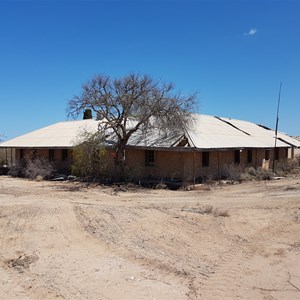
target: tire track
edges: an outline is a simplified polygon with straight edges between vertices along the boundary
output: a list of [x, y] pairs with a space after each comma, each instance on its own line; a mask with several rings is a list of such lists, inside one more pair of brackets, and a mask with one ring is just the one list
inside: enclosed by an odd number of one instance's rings
[[[196, 298], [205, 299], [234, 299], [239, 298], [246, 299], [261, 298], [277, 294], [281, 296], [299, 292], [296, 287], [292, 288], [288, 278], [291, 278], [290, 272], [284, 262], [285, 257], [284, 253], [292, 241], [299, 240], [299, 224], [291, 223], [285, 212], [277, 212], [274, 217], [274, 213], [271, 214], [272, 218], [270, 220], [266, 214], [264, 219], [268, 221], [268, 225], [260, 226], [249, 236], [245, 239], [235, 234], [231, 227], [222, 226], [226, 239], [234, 241], [231, 249], [224, 254], [221, 261], [216, 267], [214, 274], [210, 276], [201, 286], [199, 294]], [[274, 270], [273, 281], [269, 283], [266, 278], [261, 275], [265, 272], [262, 268], [265, 266]], [[281, 219], [287, 220], [285, 225], [281, 222], [277, 221]], [[274, 260], [274, 266], [268, 264]], [[256, 215], [259, 215], [260, 208]], [[240, 241], [235, 239], [240, 237]], [[250, 281], [247, 280], [248, 276]]]
[[222, 299], [229, 298], [234, 299], [243, 296], [245, 287], [242, 286], [240, 279], [240, 275], [246, 272], [249, 272], [249, 267], [248, 267], [251, 256], [244, 245], [240, 245], [235, 243], [229, 250], [222, 254], [221, 260], [216, 266], [212, 274], [204, 281], [199, 282], [200, 287], [197, 292], [197, 296], [201, 299]]

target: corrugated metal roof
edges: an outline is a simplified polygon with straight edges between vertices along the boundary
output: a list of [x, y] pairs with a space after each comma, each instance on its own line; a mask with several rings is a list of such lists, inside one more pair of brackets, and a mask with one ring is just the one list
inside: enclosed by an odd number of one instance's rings
[[21, 136], [2, 143], [1, 142], [0, 147], [23, 148], [35, 148], [42, 147], [47, 148], [56, 147], [63, 148], [67, 148], [71, 147], [75, 145], [82, 132], [86, 131], [95, 132], [98, 130], [98, 121], [89, 119], [87, 120], [67, 121], [58, 123], [42, 128]]
[[[138, 147], [155, 147], [164, 148], [175, 147], [184, 136], [188, 139], [189, 146], [201, 149], [216, 149], [239, 148], [270, 148], [274, 147], [275, 141], [275, 135], [274, 131], [250, 122], [226, 118], [195, 114], [193, 117], [194, 121], [190, 129], [185, 132], [171, 132], [167, 133], [158, 131], [153, 129], [145, 133], [138, 131], [132, 135], [128, 142], [128, 145]], [[71, 121], [61, 122], [32, 132], [0, 144], [0, 147], [25, 148], [36, 148], [40, 147], [49, 148], [53, 147], [66, 148], [71, 147], [79, 142], [79, 138], [84, 131], [96, 132], [100, 121], [90, 120], [81, 120], [79, 121]], [[291, 145], [295, 147], [300, 147], [300, 142], [282, 133], [278, 133], [277, 147], [287, 147]], [[115, 144], [115, 137], [111, 130], [107, 132], [107, 144]]]
[[[224, 121], [229, 123], [246, 132], [251, 136], [255, 137], [256, 139], [264, 141], [264, 143], [269, 143], [271, 148], [272, 146], [273, 148], [275, 141], [275, 131], [264, 126], [249, 122], [245, 121], [226, 118], [219, 118]], [[278, 132], [277, 136], [278, 138], [277, 142], [277, 146], [281, 146], [281, 142], [280, 140], [289, 144], [296, 147], [300, 147], [300, 142], [284, 133]], [[270, 138], [271, 140], [268, 139]]]
[[[265, 134], [262, 134], [260, 127], [253, 123], [242, 121], [247, 126], [252, 128], [251, 132], [247, 132], [244, 128], [224, 122], [223, 118], [205, 115], [194, 115], [195, 121], [192, 129], [188, 130], [188, 135], [190, 138], [192, 143], [196, 148], [203, 149], [215, 149], [222, 148], [220, 149], [233, 148], [269, 148], [274, 147], [274, 138], [268, 134], [266, 129], [264, 128]], [[287, 144], [278, 141], [278, 147], [286, 147]], [[258, 127], [258, 131], [255, 131], [254, 127]]]

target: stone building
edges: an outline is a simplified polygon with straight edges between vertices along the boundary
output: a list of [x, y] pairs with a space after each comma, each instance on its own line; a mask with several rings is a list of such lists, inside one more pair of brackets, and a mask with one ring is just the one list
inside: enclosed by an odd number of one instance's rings
[[[300, 141], [282, 133], [278, 133], [275, 146], [275, 135], [274, 131], [264, 126], [245, 121], [213, 116], [194, 114], [192, 125], [183, 132], [172, 132], [166, 133], [153, 130], [146, 132], [137, 132], [129, 139], [125, 154], [127, 170], [133, 178], [165, 178], [178, 179], [189, 182], [194, 181], [198, 178], [220, 178], [224, 166], [234, 164], [244, 168], [251, 166], [255, 168], [268, 168], [272, 166], [274, 160], [279, 160], [294, 157], [295, 149], [300, 148]], [[72, 148], [82, 141], [83, 132], [97, 132], [102, 121], [88, 119], [84, 120], [60, 122], [13, 139], [0, 144], [0, 148], [9, 153], [13, 153], [15, 161], [25, 158], [30, 159], [41, 157], [49, 159], [58, 170], [66, 170], [70, 168], [72, 161]], [[110, 131], [105, 132], [107, 153], [106, 160], [112, 167], [115, 139], [115, 135]]]

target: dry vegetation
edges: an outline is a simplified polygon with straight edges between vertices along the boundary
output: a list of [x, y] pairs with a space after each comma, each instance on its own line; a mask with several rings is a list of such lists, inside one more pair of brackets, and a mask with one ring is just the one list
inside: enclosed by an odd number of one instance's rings
[[79, 183], [61, 182], [32, 181], [1, 176], [0, 184], [0, 299], [225, 299], [300, 299], [300, 177], [289, 178], [273, 181], [250, 182], [233, 185], [214, 186], [192, 191], [175, 191], [104, 187]]

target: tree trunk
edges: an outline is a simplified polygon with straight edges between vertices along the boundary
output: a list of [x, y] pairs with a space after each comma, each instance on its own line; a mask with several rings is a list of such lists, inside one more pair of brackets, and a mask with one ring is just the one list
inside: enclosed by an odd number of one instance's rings
[[126, 142], [120, 142], [117, 149], [116, 150], [116, 155], [114, 159], [114, 170], [113, 174], [112, 179], [113, 182], [117, 182], [124, 181], [125, 177], [125, 150]]

